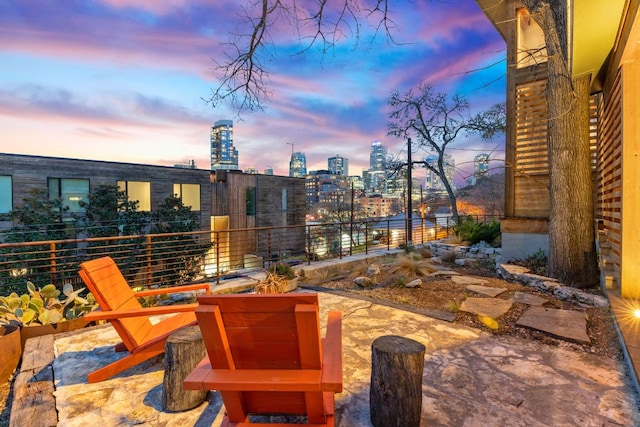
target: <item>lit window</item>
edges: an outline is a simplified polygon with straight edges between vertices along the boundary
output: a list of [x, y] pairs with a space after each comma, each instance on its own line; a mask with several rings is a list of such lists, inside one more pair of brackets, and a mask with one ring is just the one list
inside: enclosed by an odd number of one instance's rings
[[50, 199], [60, 199], [62, 203], [62, 206], [68, 208], [68, 212], [78, 213], [79, 212], [85, 212], [85, 209], [79, 206], [81, 201], [87, 201], [87, 196], [89, 192], [89, 179], [84, 179], [48, 178], [48, 190]]
[[174, 183], [173, 188], [173, 194], [182, 201], [183, 205], [191, 207], [191, 211], [200, 211], [200, 184], [182, 184]]
[[529, 13], [526, 8], [520, 8], [517, 12], [517, 68], [521, 68], [541, 63], [547, 62], [547, 51], [546, 53], [544, 34], [542, 30]]
[[0, 214], [4, 214], [9, 213], [12, 209], [12, 176], [0, 176]]
[[137, 211], [151, 211], [151, 199], [150, 182], [126, 181], [118, 181], [117, 183], [119, 190], [125, 192], [126, 195], [129, 201], [138, 201]]

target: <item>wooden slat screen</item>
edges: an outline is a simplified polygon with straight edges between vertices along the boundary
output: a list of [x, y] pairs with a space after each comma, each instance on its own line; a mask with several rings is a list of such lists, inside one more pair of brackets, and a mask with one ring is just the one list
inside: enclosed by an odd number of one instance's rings
[[546, 80], [539, 80], [521, 84], [516, 87], [515, 146], [515, 167], [516, 174], [548, 174], [547, 131], [547, 116], [545, 94]]
[[621, 257], [621, 207], [622, 173], [621, 157], [622, 143], [622, 95], [621, 72], [616, 76], [610, 92], [605, 96], [599, 126], [600, 139], [598, 149], [597, 209], [596, 214], [602, 225], [603, 230], [606, 234], [606, 246], [601, 251], [606, 268], [611, 270], [605, 274], [613, 273], [619, 284]]

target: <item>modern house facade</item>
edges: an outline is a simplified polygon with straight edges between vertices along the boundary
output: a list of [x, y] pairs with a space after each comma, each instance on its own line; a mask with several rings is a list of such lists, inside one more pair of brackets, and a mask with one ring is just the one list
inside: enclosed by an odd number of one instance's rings
[[[602, 285], [613, 293], [629, 299], [640, 299], [640, 264], [636, 261], [640, 249], [640, 199], [637, 194], [640, 183], [640, 126], [638, 120], [640, 105], [640, 0], [572, 0], [556, 7], [566, 7], [567, 27], [567, 41], [570, 71], [573, 78], [590, 76], [590, 128], [594, 207], [598, 237]], [[507, 43], [507, 104], [505, 216], [502, 222], [503, 256], [515, 258], [548, 246], [549, 212], [547, 130], [548, 116], [545, 100], [547, 69], [544, 34], [519, 0], [476, 0]]]
[[[225, 242], [212, 255], [224, 259], [229, 268], [243, 268], [244, 254], [266, 257], [260, 251], [268, 246], [261, 243], [262, 235], [256, 231], [232, 232], [234, 230], [263, 227], [284, 227], [282, 232], [269, 248], [273, 251], [304, 251], [305, 199], [304, 179], [270, 175], [245, 174], [240, 171], [209, 170], [37, 156], [0, 153], [0, 215], [9, 213], [35, 188], [47, 188], [50, 197], [60, 197], [64, 204], [70, 208], [69, 214], [82, 215], [82, 210], [78, 204], [78, 200], [86, 200], [87, 194], [101, 184], [116, 185], [127, 194], [129, 199], [138, 201], [138, 210], [151, 213], [167, 198], [176, 195], [199, 216], [201, 231], [211, 231], [212, 240], [220, 240], [221, 231], [227, 232]], [[13, 225], [6, 219], [1, 224], [5, 229]]]

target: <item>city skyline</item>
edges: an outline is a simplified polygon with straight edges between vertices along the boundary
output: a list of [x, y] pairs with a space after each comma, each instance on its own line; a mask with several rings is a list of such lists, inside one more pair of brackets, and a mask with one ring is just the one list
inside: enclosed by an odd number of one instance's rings
[[[35, 5], [13, 0], [0, 4], [0, 58], [5, 66], [0, 72], [0, 122], [4, 130], [0, 139], [0, 152], [164, 165], [195, 161], [198, 168], [208, 169], [210, 161], [209, 131], [217, 120], [234, 119], [234, 144], [239, 153], [239, 169], [272, 167], [277, 175], [287, 175], [291, 148], [306, 154], [308, 170], [326, 168], [327, 159], [340, 147], [340, 155], [349, 159], [350, 175], [358, 175], [369, 166], [369, 147], [373, 140], [381, 140], [392, 156], [402, 156], [404, 143], [386, 135], [386, 102], [393, 89], [406, 90], [425, 80], [447, 94], [459, 92], [466, 96], [475, 111], [504, 100], [505, 83], [504, 42], [473, 0], [395, 4], [394, 21], [404, 31], [395, 33], [396, 45], [380, 36], [369, 44], [370, 24], [363, 25], [358, 47], [350, 40], [339, 40], [334, 49], [323, 56], [316, 48], [297, 56], [303, 44], [293, 36], [274, 40], [270, 87], [272, 94], [263, 112], [243, 113], [239, 119], [227, 105], [214, 109], [203, 101], [217, 84], [212, 58], [222, 57], [221, 45], [228, 41], [229, 33], [239, 21], [237, 3], [229, 1], [216, 3], [181, 0], [150, 2], [143, 0], [97, 0], [78, 3], [43, 1]], [[487, 143], [475, 138], [461, 138], [449, 152], [460, 166], [467, 164], [466, 173], [473, 173], [473, 157], [480, 152], [492, 153], [492, 158], [503, 158], [504, 138]]]

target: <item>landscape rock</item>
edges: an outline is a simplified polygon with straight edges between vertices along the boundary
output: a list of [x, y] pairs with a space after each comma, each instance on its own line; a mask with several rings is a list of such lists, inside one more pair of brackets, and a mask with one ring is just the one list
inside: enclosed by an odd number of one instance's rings
[[466, 298], [462, 303], [459, 310], [475, 314], [487, 316], [494, 319], [498, 318], [508, 312], [513, 303], [510, 301], [500, 299], [486, 298]]
[[458, 275], [456, 276], [452, 276], [451, 279], [454, 283], [462, 285], [479, 285], [487, 283], [487, 280], [470, 276]]
[[512, 299], [513, 302], [522, 303], [532, 306], [541, 306], [549, 301], [544, 298], [534, 295], [523, 292], [515, 292], [515, 293]]
[[456, 276], [461, 274], [457, 272], [452, 270], [438, 270], [428, 274], [427, 277], [446, 276]]
[[513, 280], [516, 278], [513, 276], [523, 274], [531, 272], [528, 268], [522, 266], [510, 264], [504, 264], [500, 263], [496, 273], [502, 278], [506, 280]]
[[500, 288], [477, 285], [471, 284], [466, 286], [467, 289], [480, 294], [485, 295], [492, 297], [495, 297], [501, 294], [507, 290], [506, 288]]
[[358, 276], [360, 277], [356, 277], [353, 281], [356, 285], [363, 287], [371, 287], [374, 283], [374, 282], [371, 278], [364, 276]]
[[378, 264], [372, 264], [368, 266], [367, 271], [367, 276], [376, 276], [380, 274], [381, 270], [380, 265]]
[[605, 307], [609, 305], [608, 300], [604, 297], [587, 293], [579, 289], [571, 287], [565, 286], [560, 286], [553, 290], [553, 295], [560, 299], [565, 300], [570, 300], [572, 299], [584, 304], [599, 307]]
[[407, 288], [417, 288], [422, 286], [422, 280], [420, 279], [416, 279], [411, 281], [404, 286]]
[[590, 343], [590, 339], [587, 333], [587, 321], [585, 313], [579, 311], [571, 310], [554, 309], [539, 307], [531, 307], [525, 312], [517, 322], [517, 325], [529, 327], [539, 330], [561, 337], [566, 338], [585, 343]]

